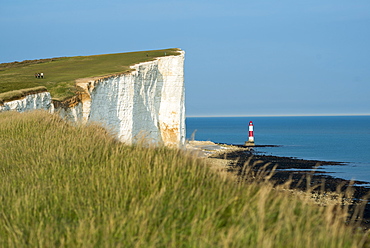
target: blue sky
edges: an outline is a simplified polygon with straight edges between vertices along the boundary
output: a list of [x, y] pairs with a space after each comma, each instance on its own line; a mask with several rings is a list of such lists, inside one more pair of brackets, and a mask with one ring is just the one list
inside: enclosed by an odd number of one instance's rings
[[30, 59], [111, 53], [178, 47], [186, 51], [185, 74], [187, 116], [313, 115], [340, 114], [370, 114], [370, 0], [347, 1], [339, 0], [301, 0], [261, 0], [257, 1], [245, 0], [229, 1], [223, 0], [138, 0], [132, 1], [102, 0], [0, 0], [0, 62], [20, 61]]

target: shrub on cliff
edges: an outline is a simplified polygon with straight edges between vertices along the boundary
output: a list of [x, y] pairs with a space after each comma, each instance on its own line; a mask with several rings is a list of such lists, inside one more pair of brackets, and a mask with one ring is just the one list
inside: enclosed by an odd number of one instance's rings
[[200, 161], [185, 154], [181, 151], [164, 148], [147, 148], [139, 146], [127, 146], [117, 142], [98, 126], [71, 126], [56, 116], [43, 112], [23, 113], [6, 112], [0, 114], [0, 247], [310, 247], [361, 247], [363, 235], [343, 224], [347, 214], [337, 207], [335, 215], [333, 209], [311, 206], [297, 199], [278, 193], [269, 186], [239, 184], [219, 177]]

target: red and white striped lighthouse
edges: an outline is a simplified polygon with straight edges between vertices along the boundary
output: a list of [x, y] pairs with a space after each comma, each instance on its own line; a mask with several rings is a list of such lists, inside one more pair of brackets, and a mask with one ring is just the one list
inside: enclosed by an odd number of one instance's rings
[[253, 127], [253, 123], [251, 120], [249, 123], [249, 137], [248, 141], [254, 143], [254, 136]]
[[253, 123], [251, 120], [249, 123], [249, 136], [248, 141], [245, 142], [245, 145], [254, 145], [254, 134], [253, 127]]

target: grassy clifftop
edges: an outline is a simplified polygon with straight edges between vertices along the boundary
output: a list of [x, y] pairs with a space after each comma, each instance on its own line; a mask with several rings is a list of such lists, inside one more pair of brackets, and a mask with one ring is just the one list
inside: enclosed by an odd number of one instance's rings
[[[28, 60], [20, 62], [6, 63], [0, 64], [0, 98], [5, 101], [11, 97], [10, 91], [16, 91], [43, 86], [45, 86], [55, 100], [63, 100], [74, 95], [75, 91], [75, 80], [81, 78], [101, 76], [113, 74], [129, 72], [131, 65], [152, 60], [158, 57], [173, 55], [178, 55], [181, 49], [170, 49], [145, 51], [125, 53], [110, 54], [87, 56], [65, 57], [48, 59], [32, 60]], [[35, 78], [35, 73], [40, 73], [44, 73], [44, 79]], [[1, 93], [9, 92], [5, 95]]]

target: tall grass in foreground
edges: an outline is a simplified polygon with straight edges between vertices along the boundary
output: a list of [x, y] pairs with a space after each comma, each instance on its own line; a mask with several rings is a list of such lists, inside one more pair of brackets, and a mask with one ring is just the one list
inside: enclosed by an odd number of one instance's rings
[[222, 179], [201, 162], [177, 150], [162, 148], [145, 148], [138, 146], [126, 146], [116, 142], [100, 127], [76, 127], [68, 125], [57, 117], [43, 112], [20, 113], [0, 113], [0, 247], [311, 247], [361, 247], [365, 240], [363, 235], [344, 225], [346, 213], [337, 207], [335, 215], [332, 208], [319, 208], [279, 193], [268, 185], [238, 184], [230, 180]]

